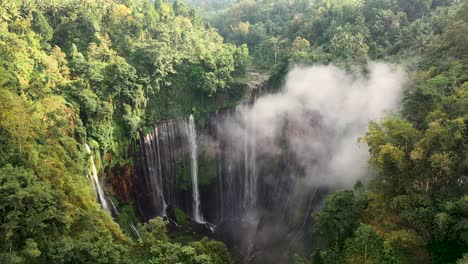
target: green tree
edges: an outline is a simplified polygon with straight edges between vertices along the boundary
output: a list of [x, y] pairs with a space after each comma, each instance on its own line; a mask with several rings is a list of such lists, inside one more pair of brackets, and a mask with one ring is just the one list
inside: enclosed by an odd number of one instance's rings
[[43, 251], [47, 250], [45, 242], [55, 234], [59, 234], [64, 231], [67, 225], [65, 212], [66, 204], [63, 203], [64, 195], [62, 192], [52, 189], [50, 185], [37, 179], [33, 172], [20, 167], [14, 167], [8, 164], [0, 169], [0, 218], [1, 227], [0, 231], [2, 239], [0, 246], [1, 250], [0, 259], [7, 263], [11, 261], [18, 262], [36, 262], [35, 259], [39, 258]]
[[43, 43], [43, 45], [47, 43], [52, 39], [53, 35], [53, 29], [49, 24], [47, 20], [42, 13], [38, 12], [34, 12], [33, 15], [32, 28], [35, 32], [41, 36]]
[[350, 236], [358, 224], [357, 219], [359, 208], [353, 191], [342, 191], [333, 193], [326, 199], [324, 207], [320, 211], [315, 214], [315, 232], [329, 245], [341, 244], [346, 238]]
[[378, 235], [373, 227], [363, 224], [361, 224], [354, 233], [352, 237], [348, 238], [345, 242], [344, 251], [346, 263], [384, 263], [384, 242], [383, 238]]

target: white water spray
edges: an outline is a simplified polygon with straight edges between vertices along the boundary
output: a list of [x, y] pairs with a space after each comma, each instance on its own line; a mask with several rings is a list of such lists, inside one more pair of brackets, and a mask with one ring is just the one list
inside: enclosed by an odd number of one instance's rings
[[187, 129], [187, 133], [189, 141], [190, 146], [191, 166], [192, 191], [193, 205], [193, 217], [195, 221], [201, 223], [205, 223], [200, 213], [200, 204], [198, 184], [198, 173], [197, 150], [197, 138], [194, 118], [193, 115], [190, 115], [188, 124]]
[[97, 192], [100, 202], [101, 205], [103, 209], [110, 212], [110, 209], [107, 203], [106, 197], [104, 192], [99, 182], [97, 170], [94, 161], [93, 157], [92, 152], [88, 144], [85, 144], [86, 149], [88, 153], [90, 156], [90, 160], [92, 167], [91, 175], [93, 179], [95, 188]]
[[377, 121], [397, 107], [402, 94], [406, 78], [402, 69], [388, 64], [369, 62], [366, 75], [358, 71], [347, 72], [334, 66], [315, 66], [303, 67], [297, 66], [291, 69], [286, 77], [284, 88], [279, 92], [260, 97], [251, 105], [240, 105], [237, 110], [239, 117], [233, 120], [226, 120], [221, 134], [230, 134], [235, 139], [234, 146], [248, 146], [244, 135], [248, 133], [254, 140], [255, 155], [264, 159], [272, 160], [284, 154], [284, 145], [288, 146], [289, 159], [302, 168], [304, 176], [303, 183], [313, 188], [320, 186], [339, 188], [352, 186], [355, 182], [369, 174], [366, 161], [369, 159], [367, 147], [363, 144], [358, 144], [358, 139], [365, 134], [370, 120]]

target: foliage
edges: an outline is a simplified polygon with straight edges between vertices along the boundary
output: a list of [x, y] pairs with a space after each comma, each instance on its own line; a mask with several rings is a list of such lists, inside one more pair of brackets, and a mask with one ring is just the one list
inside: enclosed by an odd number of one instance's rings
[[[333, 192], [327, 199], [323, 207], [315, 215], [316, 242], [320, 258], [324, 263], [448, 263], [463, 262], [468, 246], [466, 222], [468, 218], [466, 207], [467, 137], [466, 122], [467, 112], [465, 95], [468, 79], [466, 72], [468, 61], [464, 53], [464, 29], [467, 24], [466, 13], [468, 2], [462, 4], [436, 1], [398, 1], [391, 3], [387, 1], [366, 1], [359, 7], [353, 7], [355, 14], [364, 16], [364, 20], [345, 25], [336, 20], [324, 43], [337, 46], [333, 61], [338, 60], [356, 52], [351, 46], [360, 31], [363, 36], [363, 51], [368, 48], [367, 55], [371, 57], [391, 56], [387, 60], [404, 62], [412, 72], [403, 101], [401, 114], [395, 114], [369, 123], [369, 129], [363, 139], [368, 145], [370, 156], [369, 163], [376, 174], [363, 190]], [[343, 12], [343, 21], [350, 21], [348, 17]], [[304, 58], [308, 55], [295, 56]], [[295, 39], [297, 47], [299, 39]]]
[[[241, 0], [229, 5], [224, 3], [220, 9], [213, 9], [211, 5], [203, 5], [212, 24], [220, 29], [220, 33], [229, 41], [239, 44], [247, 44], [251, 52], [255, 66], [272, 70], [279, 64], [300, 63], [333, 63], [348, 67], [355, 63], [365, 64], [367, 58], [378, 59], [410, 52], [416, 55], [442, 40], [440, 34], [449, 29], [449, 34], [461, 53], [466, 45], [462, 45], [466, 41], [464, 23], [460, 22], [454, 23], [449, 22], [455, 14], [453, 1], [434, 1], [430, 0], [406, 1], [367, 0], [363, 1], [342, 1], [336, 0], [302, 1], [275, 0], [259, 1]], [[305, 44], [298, 51], [300, 41]]]
[[[410, 78], [400, 113], [369, 124], [369, 129], [363, 139], [369, 146], [370, 164], [376, 175], [365, 188], [332, 193], [320, 211], [315, 214], [315, 241], [311, 260], [296, 255], [295, 263], [466, 263], [468, 238], [467, 156], [468, 70], [466, 53], [468, 45], [468, 2], [445, 0], [372, 0], [356, 1], [324, 0], [310, 1], [270, 0], [260, 1], [242, 0], [232, 4], [227, 1], [205, 1], [211, 23], [218, 28], [220, 34], [181, 1], [113, 0], [26, 1], [10, 0], [0, 6], [0, 263], [233, 263], [223, 243], [205, 239], [182, 245], [170, 241], [166, 233], [166, 224], [159, 218], [138, 226], [142, 238], [133, 242], [96, 202], [89, 175], [89, 157], [83, 147], [85, 142], [91, 144], [99, 169], [130, 162], [128, 153], [139, 132], [161, 120], [194, 114], [202, 125], [211, 112], [232, 106], [243, 97], [247, 86], [240, 80], [250, 65], [272, 71], [272, 81], [279, 86], [290, 64], [333, 63], [346, 68], [356, 64], [364, 68], [369, 58], [401, 63], [407, 66]], [[213, 182], [213, 161], [201, 152], [200, 159], [200, 178], [202, 185]], [[183, 189], [191, 187], [188, 169], [177, 163], [177, 173]], [[129, 206], [123, 206], [121, 224], [126, 226], [137, 218]], [[178, 221], [184, 222], [184, 216], [176, 211]], [[225, 44], [223, 38], [234, 44]]]
[[139, 227], [141, 238], [134, 251], [136, 253], [135, 258], [139, 260], [137, 263], [169, 263], [210, 264], [218, 264], [233, 263], [225, 245], [220, 242], [210, 240], [206, 238], [199, 241], [193, 242], [189, 245], [185, 246], [177, 243], [170, 243], [166, 234], [166, 226], [161, 218], [155, 218], [140, 226]]
[[327, 244], [332, 245], [336, 243], [342, 243], [344, 238], [349, 236], [351, 234], [352, 230], [356, 228], [356, 215], [358, 206], [354, 195], [352, 191], [343, 191], [341, 192], [335, 192], [328, 197], [324, 206], [315, 216], [316, 227], [322, 237], [326, 239]]
[[174, 208], [174, 211], [176, 219], [175, 219], [178, 224], [184, 226], [186, 226], [190, 224], [190, 218], [179, 208]]
[[[143, 226], [141, 242], [136, 243], [125, 236], [121, 229], [97, 203], [89, 175], [89, 157], [84, 148], [85, 142], [91, 146], [95, 162], [100, 172], [117, 164], [121, 166], [132, 162], [128, 155], [141, 129], [154, 126], [156, 121], [192, 113], [193, 106], [205, 113], [225, 107], [239, 99], [229, 90], [238, 91], [238, 84], [232, 80], [244, 73], [248, 59], [248, 48], [224, 43], [221, 37], [188, 7], [178, 0], [171, 4], [166, 1], [151, 2], [146, 0], [126, 1], [92, 1], [70, 0], [29, 1], [14, 0], [1, 2], [0, 11], [0, 256], [0, 263], [176, 263], [230, 263], [225, 247], [212, 241], [204, 241], [195, 248], [170, 243], [165, 236], [164, 222], [158, 221]], [[130, 235], [129, 225], [137, 220], [131, 205], [123, 205], [118, 220], [126, 233]], [[154, 242], [154, 248], [141, 246]], [[217, 104], [222, 97], [225, 104]]]

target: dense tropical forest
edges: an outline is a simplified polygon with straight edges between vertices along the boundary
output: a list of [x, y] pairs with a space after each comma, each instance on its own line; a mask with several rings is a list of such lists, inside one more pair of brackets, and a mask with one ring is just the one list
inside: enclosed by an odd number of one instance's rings
[[[328, 263], [468, 263], [468, 0], [289, 0], [188, 1], [146, 0], [2, 0], [0, 7], [0, 263]], [[249, 148], [251, 137], [227, 136], [214, 128], [238, 121], [229, 115], [247, 109], [263, 96], [281, 101], [283, 85], [287, 87], [293, 68], [322, 65], [351, 76], [339, 89], [352, 90], [356, 78], [371, 78], [376, 62], [396, 65], [404, 72], [403, 91], [396, 108], [377, 119], [365, 120], [366, 131], [350, 142], [367, 145], [369, 171], [351, 183], [327, 185], [315, 190], [288, 191], [288, 204], [272, 199], [295, 179], [285, 174], [306, 175], [308, 166], [294, 160], [287, 135], [300, 135], [299, 146], [310, 140], [300, 125], [308, 122], [285, 116], [277, 139], [281, 153], [270, 160]], [[254, 242], [255, 231], [240, 226], [253, 209], [261, 216], [256, 230], [268, 225], [280, 215], [288, 219], [284, 233]], [[241, 157], [236, 157], [236, 139], [245, 144]], [[243, 159], [242, 167], [226, 160]], [[242, 124], [247, 132], [259, 129]], [[233, 205], [242, 199], [242, 206]]]

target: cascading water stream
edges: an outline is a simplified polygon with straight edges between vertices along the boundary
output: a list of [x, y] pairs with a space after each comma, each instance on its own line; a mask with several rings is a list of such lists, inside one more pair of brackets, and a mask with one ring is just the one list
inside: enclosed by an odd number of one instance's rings
[[195, 123], [193, 115], [190, 115], [189, 120], [187, 127], [187, 133], [190, 146], [191, 170], [192, 187], [193, 209], [193, 217], [196, 222], [202, 223], [204, 222], [203, 218], [200, 213], [200, 202], [198, 184], [198, 176], [197, 145], [197, 139], [196, 132]]
[[[163, 202], [163, 206], [164, 208], [163, 212], [163, 216], [166, 216], [166, 212], [165, 210], [167, 206], [164, 196], [163, 189], [162, 170], [161, 163], [159, 139], [159, 133], [157, 133], [156, 139], [156, 143], [158, 162], [158, 169], [159, 167], [158, 174], [158, 182], [161, 186], [160, 187], [161, 192], [160, 196]], [[157, 129], [154, 131], [158, 132], [159, 130]]]
[[132, 231], [135, 237], [139, 239], [141, 238], [140, 234], [133, 221], [132, 223], [131, 221], [130, 226]]
[[164, 196], [162, 178], [159, 144], [159, 130], [157, 126], [153, 131], [144, 137], [145, 150], [145, 154], [147, 158], [148, 168], [147, 168], [156, 192], [156, 204], [160, 204], [161, 206], [160, 210], [156, 213], [161, 216], [166, 216], [165, 211], [167, 205]]
[[245, 184], [244, 193], [245, 191], [244, 204], [244, 209], [248, 209], [252, 208], [256, 206], [257, 192], [257, 181], [256, 164], [255, 137], [254, 128], [255, 130], [254, 123], [250, 122], [246, 124], [247, 127], [245, 131], [244, 138], [244, 163], [245, 173], [244, 178]]
[[109, 208], [111, 213], [113, 217], [118, 217], [119, 213], [116, 206], [115, 205], [112, 199], [109, 199], [110, 204], [110, 208]]
[[109, 212], [110, 212], [110, 209], [107, 203], [106, 197], [104, 192], [99, 182], [97, 170], [94, 161], [93, 157], [92, 152], [88, 144], [85, 144], [86, 149], [89, 155], [90, 155], [90, 159], [92, 171], [91, 170], [92, 175], [91, 175], [93, 179], [95, 188], [97, 192], [100, 203], [103, 209]]

